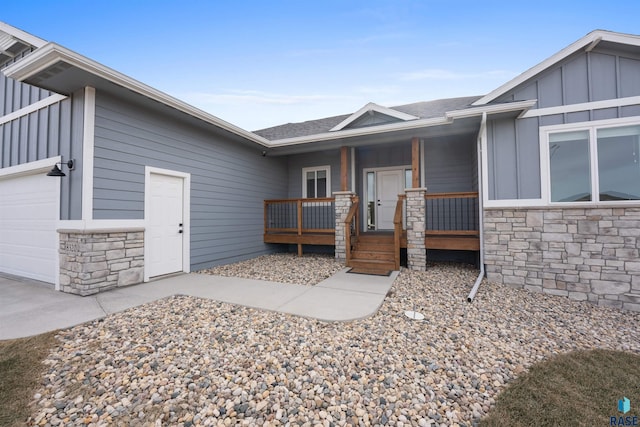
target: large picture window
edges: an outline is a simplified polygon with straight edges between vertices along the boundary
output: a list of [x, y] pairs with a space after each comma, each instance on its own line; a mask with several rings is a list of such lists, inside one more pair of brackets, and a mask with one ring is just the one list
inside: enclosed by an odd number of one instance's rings
[[640, 200], [640, 125], [605, 127], [592, 126], [586, 129], [554, 132], [548, 133], [549, 190], [551, 202], [600, 202], [634, 200]]
[[303, 192], [303, 198], [321, 198], [330, 197], [331, 192], [330, 179], [330, 166], [320, 166], [322, 167], [304, 168], [302, 170], [303, 182], [302, 186]]

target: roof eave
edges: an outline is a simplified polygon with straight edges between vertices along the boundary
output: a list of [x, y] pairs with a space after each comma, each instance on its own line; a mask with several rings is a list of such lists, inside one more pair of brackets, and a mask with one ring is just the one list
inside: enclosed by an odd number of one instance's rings
[[41, 39], [26, 32], [0, 21], [0, 31], [10, 35], [15, 38], [32, 46], [36, 48], [39, 48], [43, 46], [47, 43], [46, 40]]
[[442, 117], [415, 120], [406, 122], [395, 123], [356, 129], [351, 129], [339, 131], [332, 131], [308, 136], [288, 138], [270, 141], [269, 146], [273, 148], [290, 146], [294, 145], [325, 141], [378, 134], [396, 131], [408, 130], [421, 128], [451, 124], [457, 119], [481, 116], [484, 112], [489, 115], [515, 111], [525, 111], [536, 105], [537, 100], [527, 100], [521, 101], [470, 108], [463, 110], [455, 110], [447, 113]]
[[59, 62], [63, 62], [80, 69], [153, 100], [161, 103], [191, 116], [209, 123], [264, 147], [269, 147], [269, 141], [263, 137], [247, 131], [171, 96], [90, 59], [54, 43], [47, 43], [26, 57], [2, 70], [4, 74], [8, 77], [21, 82], [45, 70], [52, 65]]
[[538, 64], [474, 102], [471, 104], [474, 106], [484, 105], [494, 100], [548, 68], [571, 55], [581, 49], [590, 47], [593, 43], [597, 43], [601, 41], [607, 41], [624, 44], [640, 46], [640, 37], [632, 35], [600, 30], [595, 30]]

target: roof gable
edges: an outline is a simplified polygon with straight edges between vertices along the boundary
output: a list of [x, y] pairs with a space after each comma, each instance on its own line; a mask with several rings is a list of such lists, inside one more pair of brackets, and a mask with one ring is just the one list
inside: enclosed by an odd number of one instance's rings
[[599, 44], [603, 42], [640, 47], [640, 36], [601, 30], [595, 30], [538, 64], [486, 95], [474, 102], [472, 105], [477, 106], [486, 104], [491, 102], [530, 79], [543, 72], [580, 50], [591, 51]]
[[330, 131], [337, 131], [346, 129], [378, 125], [418, 119], [420, 117], [405, 113], [373, 103], [369, 103], [348, 117], [337, 125], [333, 127]]

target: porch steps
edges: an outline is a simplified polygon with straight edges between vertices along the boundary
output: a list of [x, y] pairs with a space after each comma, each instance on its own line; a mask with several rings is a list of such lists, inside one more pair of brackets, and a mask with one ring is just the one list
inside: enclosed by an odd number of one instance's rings
[[366, 274], [387, 275], [395, 269], [395, 260], [393, 235], [381, 234], [367, 234], [365, 233], [360, 235], [351, 252], [351, 259], [348, 266], [352, 267], [352, 271], [356, 273]]

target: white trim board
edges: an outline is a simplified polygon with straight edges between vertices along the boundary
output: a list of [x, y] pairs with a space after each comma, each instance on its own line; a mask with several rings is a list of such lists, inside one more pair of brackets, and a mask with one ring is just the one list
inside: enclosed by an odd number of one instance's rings
[[[144, 225], [146, 229], [147, 221], [147, 210], [150, 205], [151, 190], [150, 187], [151, 182], [150, 177], [152, 173], [155, 174], [164, 175], [181, 178], [183, 179], [183, 268], [182, 272], [189, 273], [190, 271], [190, 205], [190, 194], [191, 174], [177, 171], [148, 166], [145, 166], [145, 193], [144, 197], [145, 217]], [[147, 266], [147, 258], [149, 253], [150, 245], [149, 239], [145, 236], [144, 243], [145, 269], [144, 267], [144, 282], [148, 282], [150, 278]]]
[[558, 114], [586, 111], [601, 109], [627, 106], [640, 104], [640, 96], [636, 96], [632, 97], [618, 98], [606, 100], [582, 103], [528, 110], [518, 117], [520, 118], [527, 118]]
[[134, 228], [139, 229], [143, 229], [147, 226], [144, 220], [97, 220], [59, 220], [57, 227], [59, 229], [85, 231], [87, 232], [103, 230], [116, 230]]
[[44, 108], [68, 98], [66, 95], [55, 94], [48, 97], [27, 106], [6, 115], [0, 117], [0, 125], [1, 125], [28, 115], [34, 112]]
[[94, 155], [95, 133], [95, 110], [96, 92], [94, 88], [90, 87], [85, 87], [84, 96], [84, 102], [83, 139], [83, 152], [82, 156], [83, 160], [82, 169], [82, 220], [89, 221], [93, 219], [93, 199]]
[[47, 172], [57, 163], [61, 162], [61, 156], [56, 156], [45, 159], [4, 168], [0, 168], [0, 179], [7, 179], [17, 177], [21, 175], [28, 175], [36, 173], [39, 171]]

